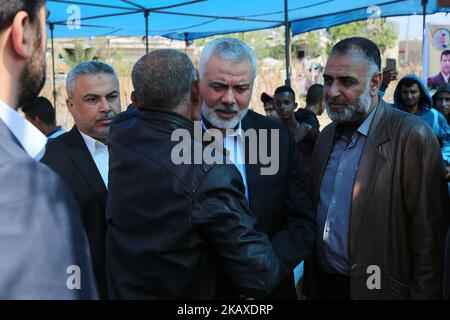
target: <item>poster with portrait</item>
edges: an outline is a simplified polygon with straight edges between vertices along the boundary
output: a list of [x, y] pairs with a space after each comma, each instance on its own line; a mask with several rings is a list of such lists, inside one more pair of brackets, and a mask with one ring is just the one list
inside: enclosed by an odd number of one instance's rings
[[430, 91], [434, 91], [443, 84], [448, 83], [450, 74], [450, 25], [443, 25], [427, 24], [424, 36], [423, 73], [422, 79]]

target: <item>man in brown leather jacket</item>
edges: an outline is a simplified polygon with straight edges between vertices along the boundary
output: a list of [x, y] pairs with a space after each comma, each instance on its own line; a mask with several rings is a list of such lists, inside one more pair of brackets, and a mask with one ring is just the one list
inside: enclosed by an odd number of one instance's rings
[[318, 138], [313, 155], [311, 174], [313, 204], [316, 214], [317, 230], [316, 245], [312, 256], [306, 261], [304, 291], [309, 299], [442, 299], [444, 242], [449, 220], [449, 206], [443, 166], [438, 142], [427, 124], [415, 116], [393, 109], [378, 97], [377, 92], [382, 80], [380, 69], [381, 59], [379, 49], [372, 41], [362, 38], [350, 38], [341, 41], [334, 46], [324, 73], [324, 93], [327, 111], [333, 122], [324, 129]]

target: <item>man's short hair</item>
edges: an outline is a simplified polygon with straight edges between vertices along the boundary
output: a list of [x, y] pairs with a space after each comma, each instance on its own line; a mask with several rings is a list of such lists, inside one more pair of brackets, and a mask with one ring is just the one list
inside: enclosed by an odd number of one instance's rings
[[[420, 80], [418, 80], [410, 78], [405, 78], [407, 79], [401, 79], [398, 84], [398, 86], [399, 93], [403, 86], [404, 87], [408, 88], [414, 86], [412, 85], [417, 85], [419, 89], [421, 100], [425, 95], [425, 93], [423, 92]], [[399, 98], [402, 102], [403, 101], [400, 95]]]
[[333, 48], [330, 55], [331, 56], [336, 53], [344, 54], [348, 54], [349, 52], [353, 52], [362, 54], [367, 60], [369, 64], [370, 68], [368, 75], [370, 78], [377, 72], [381, 71], [381, 56], [380, 51], [377, 45], [372, 41], [366, 38], [360, 37], [350, 37], [352, 38], [347, 38], [338, 42]]
[[294, 103], [295, 101], [295, 93], [293, 89], [291, 87], [283, 85], [279, 87], [275, 90], [274, 95], [282, 93], [287, 92], [291, 94], [293, 98]]
[[252, 64], [252, 75], [254, 80], [256, 77], [256, 55], [252, 48], [246, 43], [238, 39], [234, 38], [218, 38], [207, 43], [203, 49], [200, 57], [199, 64], [199, 70], [200, 78], [204, 73], [206, 68], [206, 64], [209, 59], [212, 55], [216, 55], [225, 60], [229, 60], [235, 63], [239, 63], [246, 59], [250, 60]]
[[414, 85], [418, 85], [420, 89], [420, 84], [417, 80], [409, 78], [407, 78], [402, 80], [401, 80], [398, 85], [400, 86], [400, 90], [402, 86], [403, 87], [410, 87]]
[[136, 98], [139, 103], [139, 109], [154, 108], [174, 109], [175, 107], [186, 105], [191, 97], [192, 89], [197, 77], [195, 68], [189, 56], [180, 51], [172, 49], [159, 49], [146, 54], [137, 61], [132, 70], [132, 81]]
[[66, 81], [66, 85], [67, 95], [72, 98], [73, 92], [73, 87], [75, 82], [78, 77], [86, 75], [94, 75], [102, 73], [113, 75], [118, 82], [117, 75], [113, 67], [105, 63], [98, 61], [90, 61], [86, 62], [82, 62], [71, 69], [67, 77]]
[[306, 98], [306, 104], [309, 105], [317, 105], [321, 103], [323, 99], [323, 85], [319, 84], [313, 84], [308, 88]]
[[440, 61], [442, 61], [443, 56], [446, 55], [450, 55], [450, 49], [445, 49], [447, 50], [443, 50], [441, 53]]
[[46, 0], [0, 0], [0, 33], [5, 29], [11, 25], [17, 13], [21, 11], [25, 11], [28, 13], [31, 24], [38, 18], [38, 10], [45, 4]]
[[32, 101], [22, 106], [22, 110], [28, 117], [33, 118], [37, 117], [44, 123], [48, 125], [55, 125], [56, 123], [55, 109], [53, 107], [51, 103], [47, 98], [41, 96], [36, 98]]

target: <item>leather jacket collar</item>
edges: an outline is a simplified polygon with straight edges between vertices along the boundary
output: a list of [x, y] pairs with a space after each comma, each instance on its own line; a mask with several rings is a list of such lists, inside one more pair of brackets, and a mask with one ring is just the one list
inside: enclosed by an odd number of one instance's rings
[[162, 109], [152, 108], [146, 109], [141, 111], [138, 117], [143, 120], [149, 123], [156, 125], [161, 128], [165, 129], [171, 132], [177, 129], [184, 129], [189, 130], [192, 135], [194, 132], [194, 122], [191, 120], [175, 112]]

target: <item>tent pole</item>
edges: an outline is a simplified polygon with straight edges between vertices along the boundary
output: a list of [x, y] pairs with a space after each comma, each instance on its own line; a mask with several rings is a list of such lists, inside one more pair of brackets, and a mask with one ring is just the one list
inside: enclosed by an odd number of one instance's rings
[[285, 23], [284, 21], [285, 27], [285, 46], [286, 66], [286, 76], [285, 85], [290, 87], [291, 85], [290, 64], [290, 35], [290, 24], [288, 20], [288, 0], [284, 0], [285, 8]]
[[422, 0], [423, 12], [423, 32], [425, 32], [425, 27], [426, 13], [426, 9], [428, 0]]
[[49, 24], [49, 28], [51, 32], [51, 44], [52, 64], [52, 69], [53, 89], [53, 104], [56, 111], [56, 103], [57, 95], [56, 86], [55, 67], [54, 45], [54, 25], [55, 24], [51, 23]]
[[186, 32], [184, 33], [185, 43], [185, 52], [187, 55], [187, 47], [189, 46], [188, 37], [188, 33]]
[[146, 41], [146, 53], [150, 52], [149, 51], [149, 47], [148, 34], [149, 33], [148, 28], [149, 25], [148, 24], [149, 10], [145, 10], [144, 13], [145, 20], [146, 26], [146, 37], [145, 35]]
[[425, 41], [424, 43], [425, 35], [425, 31], [426, 25], [425, 27], [426, 19], [426, 9], [428, 0], [422, 0], [423, 12], [423, 24], [422, 41], [422, 57], [424, 54], [424, 49]]

